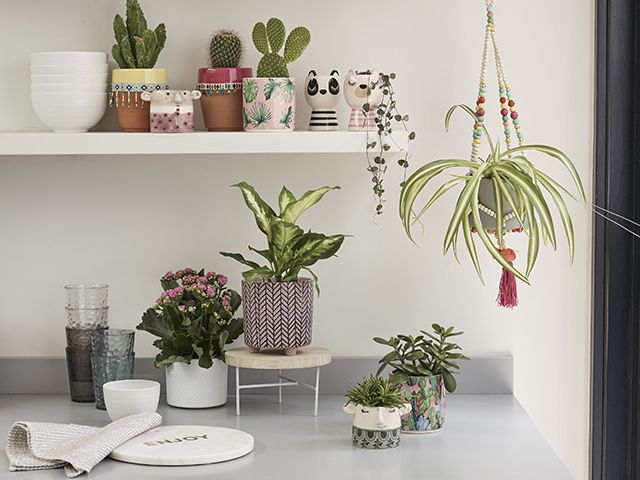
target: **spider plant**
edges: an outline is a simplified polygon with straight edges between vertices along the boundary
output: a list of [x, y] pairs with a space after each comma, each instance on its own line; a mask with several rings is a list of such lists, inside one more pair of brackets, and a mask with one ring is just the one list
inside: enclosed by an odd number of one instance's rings
[[[493, 141], [483, 125], [482, 130], [489, 145], [490, 153], [486, 158], [476, 162], [460, 159], [442, 159], [427, 163], [411, 175], [402, 188], [399, 207], [400, 215], [405, 231], [413, 242], [411, 228], [439, 198], [454, 187], [462, 186], [445, 235], [443, 247], [445, 255], [451, 248], [457, 259], [456, 246], [460, 231], [477, 274], [484, 283], [472, 232], [476, 231], [483, 246], [500, 265], [525, 283], [529, 284], [529, 275], [535, 264], [539, 251], [540, 239], [556, 248], [556, 232], [549, 204], [542, 191], [551, 197], [559, 214], [568, 244], [572, 262], [574, 255], [574, 234], [572, 221], [563, 197], [567, 196], [576, 199], [565, 187], [538, 168], [525, 156], [529, 153], [537, 152], [559, 161], [569, 172], [578, 191], [579, 198], [586, 204], [586, 197], [580, 177], [573, 163], [562, 151], [548, 145], [530, 145], [520, 146], [501, 151], [499, 143]], [[501, 255], [500, 250], [504, 248], [504, 223], [497, 220], [495, 228], [495, 243], [483, 226], [480, 215], [478, 194], [483, 178], [492, 182], [497, 219], [503, 219], [504, 207], [508, 205], [513, 211], [520, 226], [528, 236], [527, 261], [524, 273], [515, 268]], [[422, 208], [416, 213], [416, 199], [430, 181], [439, 175], [453, 169], [465, 169], [467, 173], [457, 174], [441, 184]], [[448, 132], [451, 115], [460, 107], [475, 119], [475, 112], [467, 105], [454, 105], [448, 112], [445, 119], [445, 127]]]

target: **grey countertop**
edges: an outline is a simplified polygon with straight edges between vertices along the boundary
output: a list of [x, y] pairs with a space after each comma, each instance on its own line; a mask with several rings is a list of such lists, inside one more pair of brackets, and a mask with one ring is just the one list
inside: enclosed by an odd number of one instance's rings
[[[92, 479], [200, 479], [223, 478], [227, 480], [255, 478], [261, 480], [302, 478], [306, 480], [325, 479], [396, 479], [417, 478], [427, 480], [569, 480], [573, 478], [512, 395], [454, 395], [447, 398], [446, 426], [443, 432], [427, 435], [403, 435], [399, 448], [379, 451], [363, 450], [350, 446], [351, 418], [341, 410], [343, 397], [321, 395], [319, 417], [312, 417], [312, 396], [285, 396], [281, 406], [272, 395], [242, 395], [242, 417], [235, 417], [233, 401], [216, 409], [187, 410], [168, 407], [162, 400], [160, 410], [164, 424], [187, 424], [210, 425], [242, 429], [255, 437], [255, 451], [240, 459], [213, 465], [186, 467], [155, 467], [132, 465], [106, 459], [87, 476]], [[22, 420], [85, 424], [101, 426], [109, 422], [106, 412], [98, 410], [91, 404], [73, 404], [64, 395], [0, 395], [0, 431], [6, 432], [14, 421]], [[29, 472], [9, 472], [6, 456], [0, 454], [0, 479], [30, 480], [66, 479], [63, 469]]]

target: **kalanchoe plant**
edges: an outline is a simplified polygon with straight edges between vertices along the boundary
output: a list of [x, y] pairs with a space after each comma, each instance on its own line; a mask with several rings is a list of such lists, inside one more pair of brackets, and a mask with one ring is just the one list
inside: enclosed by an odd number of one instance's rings
[[379, 362], [378, 376], [386, 367], [391, 368], [390, 381], [394, 384], [399, 384], [406, 381], [410, 376], [423, 376], [442, 375], [446, 390], [450, 392], [455, 391], [457, 384], [454, 375], [459, 369], [458, 360], [467, 359], [461, 352], [460, 346], [452, 342], [451, 338], [463, 334], [463, 332], [455, 332], [453, 326], [445, 328], [436, 323], [432, 325], [433, 333], [420, 330], [421, 335], [416, 336], [406, 335], [399, 335], [385, 339], [376, 336], [373, 340], [377, 343], [391, 347], [392, 351], [385, 355]]
[[188, 268], [174, 272], [167, 272], [160, 281], [164, 291], [152, 307], [143, 314], [142, 321], [136, 328], [150, 333], [159, 338], [152, 344], [160, 350], [155, 360], [155, 367], [162, 368], [176, 362], [189, 363], [196, 358], [201, 368], [211, 368], [214, 358], [222, 359], [225, 345], [230, 344], [242, 334], [242, 320], [233, 317], [241, 302], [240, 294], [226, 287], [228, 277], [212, 272], [198, 271]]
[[[577, 189], [579, 198], [586, 203], [586, 197], [580, 177], [573, 163], [562, 151], [548, 145], [524, 145], [501, 151], [499, 142], [495, 144], [483, 125], [481, 131], [486, 136], [490, 149], [489, 155], [477, 162], [461, 159], [446, 159], [429, 162], [413, 173], [405, 183], [400, 196], [400, 216], [407, 234], [411, 239], [411, 227], [439, 198], [454, 187], [462, 186], [444, 240], [444, 252], [453, 249], [455, 255], [458, 236], [461, 232], [478, 276], [483, 280], [472, 232], [476, 232], [484, 247], [494, 259], [505, 269], [527, 284], [538, 255], [540, 239], [556, 248], [556, 235], [550, 207], [542, 192], [547, 191], [558, 211], [566, 236], [572, 261], [574, 253], [574, 235], [572, 221], [563, 196], [573, 197], [567, 189], [527, 159], [526, 153], [541, 153], [558, 161], [569, 173]], [[529, 237], [526, 269], [524, 273], [516, 269], [500, 252], [505, 248], [503, 222], [495, 222], [495, 244], [481, 222], [479, 193], [482, 179], [492, 181], [497, 218], [503, 218], [503, 211], [507, 205], [513, 212], [520, 226]], [[416, 212], [416, 199], [430, 181], [439, 174], [458, 169], [458, 174], [444, 181], [420, 210]], [[476, 114], [469, 106], [457, 105], [448, 110], [444, 125], [448, 131], [450, 117], [456, 108], [463, 108], [476, 122]]]
[[[305, 27], [300, 26], [295, 28], [286, 37], [286, 30], [283, 22], [277, 18], [270, 18], [266, 25], [262, 22], [256, 23], [253, 29], [252, 36], [253, 41], [256, 48], [263, 56], [258, 65], [257, 72], [257, 77], [289, 77], [289, 73], [287, 65], [300, 57], [310, 42], [311, 37], [309, 30]], [[284, 55], [278, 54], [284, 45]]]
[[249, 267], [243, 274], [244, 279], [249, 282], [261, 279], [268, 279], [280, 282], [289, 282], [296, 281], [302, 269], [307, 272], [314, 278], [318, 294], [319, 290], [316, 274], [309, 268], [319, 260], [327, 259], [335, 255], [343, 243], [345, 235], [339, 234], [329, 236], [304, 230], [297, 225], [297, 220], [302, 213], [322, 199], [325, 194], [340, 187], [323, 187], [316, 190], [308, 191], [298, 198], [284, 186], [279, 195], [279, 214], [259, 196], [254, 187], [244, 182], [234, 185], [241, 190], [246, 204], [253, 213], [258, 227], [267, 239], [267, 249], [260, 250], [250, 246], [248, 248], [262, 257], [268, 264], [264, 265], [245, 259], [240, 253], [219, 252], [224, 256], [229, 257]]
[[112, 48], [112, 56], [122, 69], [143, 68], [149, 69], [154, 67], [161, 51], [165, 45], [167, 35], [164, 23], [159, 24], [154, 30], [148, 29], [144, 14], [137, 0], [126, 0], [126, 22], [118, 13], [114, 19], [113, 25], [116, 43]]
[[[388, 167], [388, 152], [394, 145], [392, 133], [398, 129], [408, 134], [408, 140], [415, 140], [416, 135], [414, 131], [409, 131], [407, 124], [409, 116], [401, 113], [398, 109], [392, 82], [396, 77], [396, 73], [384, 74], [380, 75], [382, 84], [376, 88], [382, 88], [383, 96], [382, 101], [376, 110], [374, 119], [377, 129], [377, 138], [371, 139], [368, 134], [366, 149], [368, 164], [367, 170], [372, 174], [373, 192], [376, 198], [376, 214], [381, 214], [383, 210], [383, 198], [385, 190], [383, 184], [384, 177]], [[403, 168], [403, 175], [402, 187], [406, 180], [406, 173], [409, 166], [410, 153], [407, 149], [397, 161], [398, 165]], [[372, 107], [368, 102], [363, 107], [364, 112], [369, 112]]]
[[209, 47], [210, 64], [212, 68], [235, 68], [239, 67], [243, 51], [243, 47], [242, 42], [238, 34], [229, 30], [218, 30], [212, 35]]
[[346, 395], [348, 402], [357, 405], [372, 407], [376, 407], [399, 408], [405, 403], [403, 394], [398, 384], [391, 383], [388, 378], [377, 376], [370, 376], [365, 378], [358, 384], [348, 389]]

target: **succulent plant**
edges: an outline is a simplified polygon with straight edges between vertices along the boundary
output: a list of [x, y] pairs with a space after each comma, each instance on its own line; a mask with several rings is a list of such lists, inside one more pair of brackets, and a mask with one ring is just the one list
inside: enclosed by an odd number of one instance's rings
[[348, 403], [371, 407], [377, 407], [398, 408], [404, 404], [404, 396], [398, 384], [391, 383], [387, 378], [376, 376], [370, 376], [365, 378], [358, 384], [349, 388], [345, 395], [348, 399]]
[[118, 13], [114, 19], [113, 25], [116, 42], [112, 48], [112, 55], [120, 67], [124, 69], [135, 68], [153, 68], [157, 61], [158, 57], [166, 42], [166, 27], [162, 22], [153, 30], [147, 28], [147, 23], [142, 10], [137, 0], [126, 0], [126, 22]]
[[[274, 18], [270, 18], [266, 25], [260, 21], [253, 27], [252, 37], [254, 44], [257, 49], [263, 56], [258, 65], [257, 74], [258, 77], [289, 77], [287, 65], [299, 58], [310, 42], [311, 36], [309, 30], [305, 27], [300, 26], [295, 28], [286, 37], [286, 32], [284, 24], [280, 19]], [[284, 53], [281, 57], [279, 53], [284, 45]]]
[[212, 36], [209, 48], [210, 63], [212, 68], [238, 68], [242, 55], [243, 48], [241, 39], [235, 32], [228, 30], [217, 30]]

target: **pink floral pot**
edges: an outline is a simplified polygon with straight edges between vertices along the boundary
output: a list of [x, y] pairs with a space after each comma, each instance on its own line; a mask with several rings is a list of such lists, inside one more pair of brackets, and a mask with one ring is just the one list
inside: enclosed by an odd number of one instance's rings
[[308, 278], [300, 278], [294, 282], [279, 282], [264, 280], [259, 280], [251, 282], [242, 281], [243, 312], [244, 318], [244, 342], [251, 350], [272, 349], [284, 350], [286, 355], [295, 355], [297, 348], [311, 344], [312, 332], [314, 288], [313, 281]]
[[295, 127], [295, 78], [262, 78], [252, 77], [243, 79], [243, 122], [245, 131], [293, 131]]

